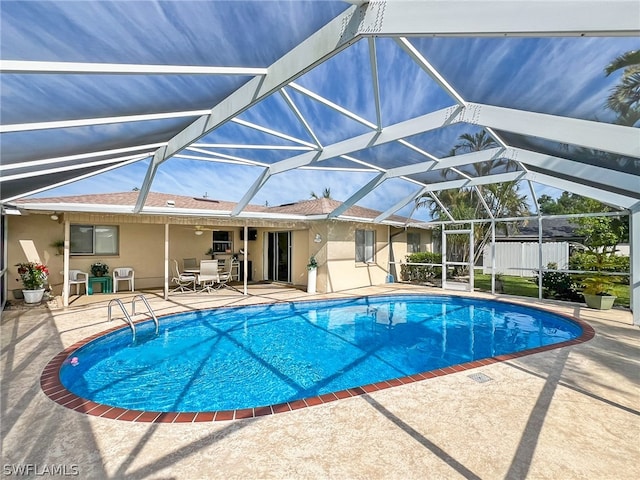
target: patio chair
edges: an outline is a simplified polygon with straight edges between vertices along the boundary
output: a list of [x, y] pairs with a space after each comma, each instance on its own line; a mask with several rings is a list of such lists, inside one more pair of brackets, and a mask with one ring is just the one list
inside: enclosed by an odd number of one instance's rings
[[186, 274], [180, 272], [177, 260], [173, 259], [174, 277], [170, 280], [177, 285], [171, 292], [195, 292], [196, 288], [196, 283], [197, 277], [193, 274]]
[[89, 273], [79, 270], [69, 270], [69, 277], [68, 281], [69, 285], [69, 290], [71, 290], [71, 286], [74, 285], [76, 286], [76, 295], [80, 295], [80, 285], [85, 285], [85, 294], [87, 294], [89, 290], [88, 287]]
[[200, 272], [198, 275], [198, 282], [202, 287], [202, 291], [206, 291], [210, 293], [214, 290], [217, 290], [223, 287], [228, 282], [229, 278], [228, 272], [220, 272], [218, 268], [218, 260], [202, 260], [200, 263]]
[[198, 261], [194, 258], [184, 258], [183, 261], [183, 271], [189, 269], [198, 269], [199, 265]]
[[128, 281], [130, 290], [133, 292], [134, 290], [134, 269], [130, 267], [119, 267], [113, 269], [113, 292], [117, 294], [118, 286], [118, 282], [123, 281]]

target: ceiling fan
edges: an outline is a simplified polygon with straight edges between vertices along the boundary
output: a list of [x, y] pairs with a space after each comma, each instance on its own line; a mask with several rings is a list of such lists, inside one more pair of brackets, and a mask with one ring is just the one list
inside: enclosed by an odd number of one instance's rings
[[204, 232], [209, 231], [213, 231], [218, 230], [213, 228], [199, 225], [195, 225], [193, 228], [195, 235], [202, 235]]

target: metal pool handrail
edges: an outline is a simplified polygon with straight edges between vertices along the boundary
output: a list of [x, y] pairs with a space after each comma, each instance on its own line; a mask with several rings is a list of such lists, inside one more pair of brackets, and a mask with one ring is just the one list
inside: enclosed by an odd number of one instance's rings
[[135, 307], [136, 303], [136, 299], [141, 299], [145, 305], [149, 314], [151, 315], [156, 327], [155, 333], [158, 334], [159, 328], [159, 323], [157, 318], [155, 314], [147, 300], [143, 295], [140, 294], [133, 297], [132, 302], [132, 314], [134, 315], [136, 314]]
[[111, 315], [112, 309], [113, 302], [114, 303], [120, 306], [123, 313], [125, 319], [129, 325], [132, 331], [134, 342], [136, 337], [136, 333], [135, 326], [130, 316], [126, 310], [121, 300], [119, 299], [113, 299], [109, 301], [108, 308], [108, 320], [110, 323], [112, 319]]

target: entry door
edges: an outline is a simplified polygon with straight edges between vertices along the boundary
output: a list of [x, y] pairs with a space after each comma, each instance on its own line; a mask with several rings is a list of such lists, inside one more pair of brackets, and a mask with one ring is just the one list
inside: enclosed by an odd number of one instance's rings
[[291, 269], [290, 265], [291, 241], [291, 232], [287, 231], [283, 232], [268, 232], [267, 251], [267, 280], [291, 283]]

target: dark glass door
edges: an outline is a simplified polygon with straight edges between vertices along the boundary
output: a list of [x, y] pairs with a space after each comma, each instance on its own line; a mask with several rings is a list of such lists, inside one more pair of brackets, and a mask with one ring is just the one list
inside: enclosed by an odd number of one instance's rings
[[291, 283], [290, 253], [291, 245], [291, 232], [268, 232], [267, 257], [267, 276], [268, 280]]

